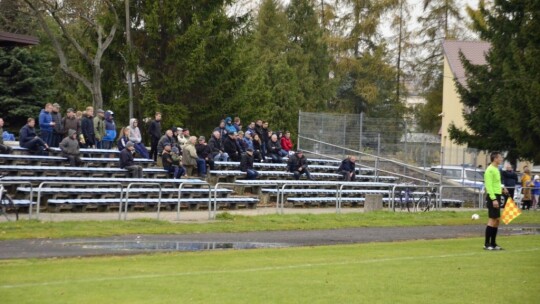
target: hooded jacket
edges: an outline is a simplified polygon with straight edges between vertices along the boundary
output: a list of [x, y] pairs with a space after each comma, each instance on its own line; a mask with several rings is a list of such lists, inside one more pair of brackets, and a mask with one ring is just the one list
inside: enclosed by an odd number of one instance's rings
[[78, 155], [80, 154], [79, 143], [76, 137], [74, 140], [71, 135], [76, 134], [75, 130], [70, 129], [68, 132], [68, 136], [63, 139], [60, 143], [59, 146], [61, 150], [64, 155]]
[[134, 143], [140, 143], [142, 140], [142, 138], [139, 127], [135, 127], [134, 124], [135, 118], [131, 118], [129, 122], [129, 140], [133, 142]]
[[105, 114], [105, 135], [102, 140], [105, 141], [114, 141], [117, 135], [116, 129], [116, 125], [113, 118], [113, 113], [110, 111], [106, 111]]
[[227, 117], [225, 120], [225, 130], [230, 134], [237, 132], [237, 131], [236, 127], [232, 124], [232, 120], [231, 117]]

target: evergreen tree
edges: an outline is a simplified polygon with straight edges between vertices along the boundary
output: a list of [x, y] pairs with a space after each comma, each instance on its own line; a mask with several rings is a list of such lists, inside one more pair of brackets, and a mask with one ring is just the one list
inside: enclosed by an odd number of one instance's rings
[[470, 147], [486, 150], [503, 150], [508, 151], [507, 159], [513, 162], [519, 158], [540, 163], [540, 150], [538, 146], [540, 139], [540, 31], [540, 2], [532, 0], [523, 1], [513, 0], [496, 0], [490, 10], [481, 2], [477, 13], [473, 15], [473, 24], [482, 39], [491, 43], [491, 48], [486, 57], [487, 66], [473, 66], [462, 57], [462, 61], [467, 73], [467, 86], [458, 85], [459, 92], [467, 109], [465, 116], [468, 129], [459, 129], [454, 126], [449, 128], [451, 138], [459, 143], [467, 143]]
[[17, 131], [25, 124], [28, 117], [36, 117], [46, 102], [50, 102], [55, 92], [52, 88], [51, 74], [51, 66], [42, 53], [36, 52], [29, 48], [19, 48], [0, 48], [0, 106], [1, 112], [0, 116], [6, 121], [6, 125], [13, 131]]

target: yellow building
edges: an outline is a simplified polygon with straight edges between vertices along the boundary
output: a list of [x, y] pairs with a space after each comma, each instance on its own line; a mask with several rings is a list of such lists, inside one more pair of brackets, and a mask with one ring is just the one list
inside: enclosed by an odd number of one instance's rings
[[474, 149], [470, 149], [465, 145], [458, 145], [451, 140], [448, 132], [448, 128], [452, 122], [459, 128], [465, 128], [465, 123], [463, 113], [467, 110], [461, 102], [455, 83], [455, 79], [462, 84], [466, 84], [466, 78], [465, 71], [460, 59], [460, 51], [473, 64], [477, 65], [486, 64], [485, 56], [490, 48], [490, 43], [479, 41], [454, 41], [448, 40], [443, 42], [444, 64], [443, 92], [442, 117], [442, 122], [440, 131], [441, 139], [441, 151], [443, 151], [441, 158], [442, 164], [453, 165], [469, 164], [477, 166], [480, 165], [485, 168], [489, 162], [485, 153], [479, 152]]

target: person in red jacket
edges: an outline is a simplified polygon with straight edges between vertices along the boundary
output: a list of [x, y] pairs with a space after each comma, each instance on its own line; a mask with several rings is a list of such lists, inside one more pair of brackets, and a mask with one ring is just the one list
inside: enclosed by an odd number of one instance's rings
[[286, 151], [288, 154], [293, 148], [293, 144], [290, 138], [290, 133], [289, 131], [285, 131], [285, 135], [281, 137], [281, 139], [280, 141], [282, 149]]

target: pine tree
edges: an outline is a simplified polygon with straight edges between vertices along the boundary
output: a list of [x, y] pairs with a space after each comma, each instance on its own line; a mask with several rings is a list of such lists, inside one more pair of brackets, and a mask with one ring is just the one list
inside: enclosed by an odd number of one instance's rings
[[465, 116], [468, 129], [458, 129], [453, 126], [449, 129], [451, 138], [460, 143], [466, 143], [471, 147], [486, 150], [504, 150], [508, 152], [507, 159], [513, 162], [517, 159], [525, 159], [540, 163], [540, 150], [538, 146], [540, 139], [540, 34], [540, 2], [532, 0], [523, 1], [513, 0], [496, 0], [489, 10], [481, 1], [477, 13], [473, 15], [473, 24], [482, 39], [491, 43], [491, 48], [486, 57], [487, 66], [474, 66], [462, 58], [468, 77], [466, 86], [458, 86], [462, 101], [469, 111]]

